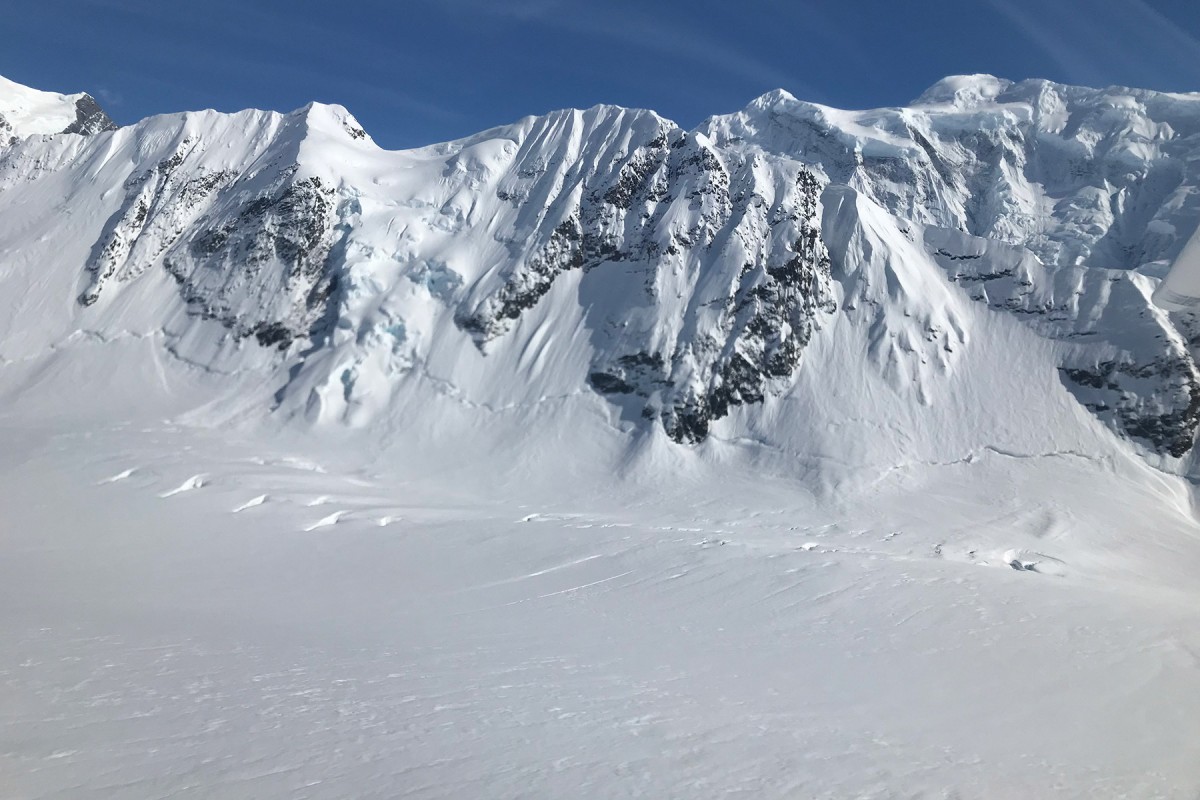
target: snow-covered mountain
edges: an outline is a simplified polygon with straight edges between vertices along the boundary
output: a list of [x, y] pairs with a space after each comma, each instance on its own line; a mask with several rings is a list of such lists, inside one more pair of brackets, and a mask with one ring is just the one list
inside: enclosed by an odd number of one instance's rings
[[[63, 97], [0, 82], [0, 110], [12, 140], [0, 152], [0, 363], [7, 395], [38, 397], [29, 387], [121, 377], [125, 391], [152, 395], [171, 387], [173, 370], [208, 376], [190, 401], [320, 428], [363, 427], [385, 436], [439, 441], [499, 425], [518, 431], [585, 418], [627, 443], [667, 437], [655, 447], [759, 448], [851, 466], [962, 459], [986, 446], [1027, 453], [1135, 448], [1157, 465], [1188, 472], [1200, 415], [1199, 325], [1189, 316], [1169, 316], [1148, 301], [1166, 266], [1200, 222], [1200, 96], [970, 76], [944, 79], [906, 108], [843, 112], [774, 92], [687, 131], [649, 111], [603, 106], [531, 117], [454, 142], [401, 152], [384, 151], [342, 107], [313, 104], [294, 112], [185, 113], [154, 117], [118, 130], [87, 95]], [[153, 350], [157, 373], [95, 357], [97, 345], [125, 341]]]
[[405, 152], [382, 151], [344, 108], [314, 104], [294, 112], [172, 113], [115, 130], [90, 100], [0, 84], [0, 451], [0, 777], [15, 797], [715, 797], [1200, 797], [1200, 515], [1197, 510], [1200, 321], [1149, 301], [1200, 218], [1200, 96], [969, 77], [944, 79], [907, 108], [841, 112], [775, 92], [688, 131], [652, 113], [605, 106], [528, 118], [462, 140]]

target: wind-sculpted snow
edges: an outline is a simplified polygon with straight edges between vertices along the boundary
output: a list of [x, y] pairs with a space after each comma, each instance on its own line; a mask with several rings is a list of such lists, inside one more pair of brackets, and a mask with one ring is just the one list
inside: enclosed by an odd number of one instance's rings
[[944, 80], [907, 108], [847, 112], [803, 102], [777, 91], [688, 132], [651, 112], [604, 106], [529, 118], [455, 142], [404, 152], [384, 152], [340, 107], [312, 105], [291, 114], [206, 112], [155, 117], [115, 132], [80, 123], [88, 137], [24, 135], [0, 152], [0, 202], [12, 295], [28, 280], [79, 300], [68, 319], [37, 314], [62, 298], [21, 297], [8, 321], [4, 358], [35, 359], [85, 331], [103, 342], [137, 329], [182, 363], [230, 375], [254, 370], [270, 387], [258, 407], [310, 425], [401, 426], [399, 409], [419, 407], [428, 422], [444, 404], [534, 419], [550, 401], [601, 412], [622, 432], [662, 430], [673, 442], [748, 441], [796, 452], [819, 450], [831, 430], [875, 424], [941, 459], [1013, 434], [1019, 423], [967, 402], [1001, 403], [1006, 379], [1047, 387], [1042, 432], [1070, 450], [1088, 436], [1062, 398], [1154, 453], [1177, 460], [1190, 452], [1200, 420], [1200, 376], [1193, 353], [1197, 323], [1186, 315], [1166, 316], [1148, 302], [1158, 280], [1200, 218], [1200, 97], [1120, 89], [1097, 90], [977, 76]]

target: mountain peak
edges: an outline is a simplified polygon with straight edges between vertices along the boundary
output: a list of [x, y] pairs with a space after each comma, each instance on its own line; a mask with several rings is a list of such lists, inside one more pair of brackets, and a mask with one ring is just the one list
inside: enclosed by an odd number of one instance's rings
[[759, 108], [764, 108], [787, 102], [796, 102], [797, 98], [789, 92], [781, 88], [777, 88], [766, 93], [756, 98], [750, 103], [750, 107]]
[[358, 121], [344, 106], [337, 104], [329, 104], [313, 101], [294, 112], [294, 115], [303, 119], [310, 130], [339, 136], [348, 135], [354, 140], [372, 140]]
[[67, 95], [33, 89], [0, 76], [0, 143], [35, 135], [65, 133], [92, 134], [118, 127], [90, 94], [83, 93]]
[[1013, 85], [1011, 81], [987, 74], [949, 76], [937, 81], [910, 104], [915, 106], [948, 105], [965, 109], [978, 107], [995, 101], [997, 97]]

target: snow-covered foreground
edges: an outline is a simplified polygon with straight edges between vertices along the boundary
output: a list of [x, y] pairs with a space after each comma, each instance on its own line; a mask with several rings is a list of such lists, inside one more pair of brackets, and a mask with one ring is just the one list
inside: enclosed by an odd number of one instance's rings
[[1200, 542], [1183, 482], [1159, 475], [1134, 458], [1104, 462], [1063, 455], [1021, 459], [989, 450], [959, 464], [902, 468], [822, 500], [783, 480], [704, 481], [549, 490], [498, 499], [479, 492], [466, 465], [459, 481], [416, 482], [327, 453], [319, 462], [284, 437], [268, 442], [160, 425], [67, 431], [19, 427], [8, 421], [0, 476], [0, 772], [4, 797], [409, 797], [413, 798], [710, 797], [1187, 797], [1200, 791]]

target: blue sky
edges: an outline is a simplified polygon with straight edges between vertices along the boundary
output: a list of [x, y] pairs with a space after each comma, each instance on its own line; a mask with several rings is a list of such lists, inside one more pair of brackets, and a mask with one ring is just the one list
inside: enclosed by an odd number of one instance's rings
[[708, 115], [736, 110], [761, 93], [780, 86], [802, 98], [847, 108], [904, 104], [945, 74], [987, 72], [1014, 79], [1037, 77], [1095, 86], [1118, 84], [1176, 91], [1200, 91], [1200, 3], [1195, 0], [750, 0], [734, 3], [709, 0], [358, 0], [338, 3], [313, 0], [6, 0], [0, 7], [0, 73], [23, 84], [65, 92], [90, 91], [123, 124], [153, 113], [210, 107], [230, 111], [253, 106], [289, 110], [314, 99], [346, 105], [380, 144], [389, 147], [415, 146], [453, 138], [554, 108], [610, 103], [652, 108], [688, 127]]

